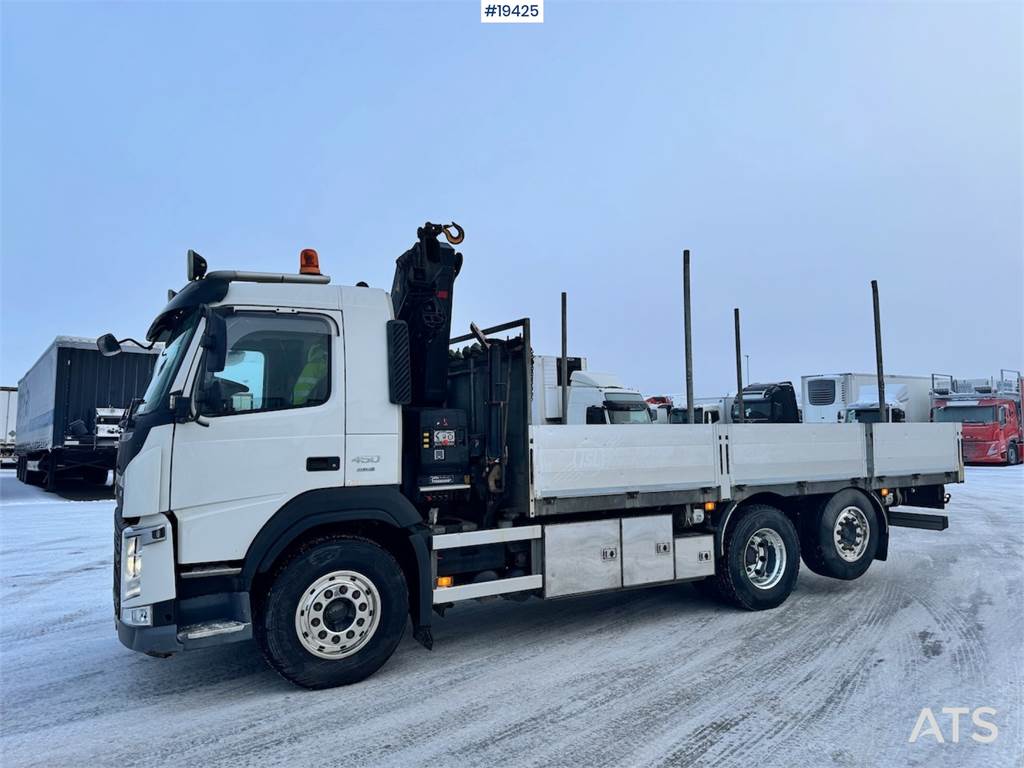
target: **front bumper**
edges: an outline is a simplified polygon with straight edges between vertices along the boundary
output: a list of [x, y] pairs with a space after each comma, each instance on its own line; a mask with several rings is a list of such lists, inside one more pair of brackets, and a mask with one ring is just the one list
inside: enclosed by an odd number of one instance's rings
[[186, 648], [178, 638], [178, 628], [175, 624], [160, 626], [136, 627], [125, 624], [117, 618], [116, 625], [119, 641], [130, 650], [160, 656], [168, 655], [182, 651]]
[[963, 444], [964, 458], [965, 463], [1003, 463], [1006, 459], [1006, 445], [998, 441], [964, 440]]
[[[180, 651], [251, 639], [252, 633], [249, 593], [241, 588], [237, 579], [215, 576], [179, 580], [175, 562], [171, 528], [166, 515], [153, 515], [141, 518], [134, 525], [126, 525], [118, 510], [115, 514], [113, 586], [115, 624], [120, 642], [131, 650], [164, 657]], [[143, 612], [146, 617], [140, 624], [132, 623], [132, 611]]]

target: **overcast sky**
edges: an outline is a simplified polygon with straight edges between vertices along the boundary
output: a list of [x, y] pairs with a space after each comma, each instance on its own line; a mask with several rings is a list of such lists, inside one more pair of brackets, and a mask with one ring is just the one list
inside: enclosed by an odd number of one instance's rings
[[1022, 364], [1022, 163], [1022, 5], [1015, 3], [583, 4], [547, 0], [544, 25], [481, 25], [475, 1], [456, 3], [192, 4], [2, 3], [2, 253], [0, 385], [15, 384], [55, 335], [141, 334], [184, 275], [184, 251], [194, 247], [215, 267], [293, 272], [301, 247], [317, 247], [323, 268], [339, 282], [390, 286], [393, 264], [424, 220], [456, 220], [466, 228], [465, 266], [455, 291], [455, 332], [530, 315], [537, 353], [557, 352], [559, 291], [569, 291], [571, 351], [651, 394], [683, 390], [681, 251], [693, 251], [695, 379], [698, 397], [734, 390], [732, 307], [743, 312], [743, 339], [754, 380], [796, 379], [810, 373], [873, 370], [870, 279], [880, 280], [887, 371], [985, 376]]

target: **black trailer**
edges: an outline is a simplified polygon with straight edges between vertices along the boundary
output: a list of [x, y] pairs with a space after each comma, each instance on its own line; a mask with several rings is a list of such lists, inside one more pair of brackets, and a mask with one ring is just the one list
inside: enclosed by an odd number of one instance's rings
[[17, 433], [15, 447], [18, 480], [53, 490], [59, 481], [72, 478], [100, 484], [106, 481], [108, 471], [114, 469], [120, 418], [133, 400], [142, 396], [149, 382], [159, 350], [147, 350], [126, 345], [124, 354], [109, 359], [99, 353], [94, 339], [58, 336], [18, 383]]

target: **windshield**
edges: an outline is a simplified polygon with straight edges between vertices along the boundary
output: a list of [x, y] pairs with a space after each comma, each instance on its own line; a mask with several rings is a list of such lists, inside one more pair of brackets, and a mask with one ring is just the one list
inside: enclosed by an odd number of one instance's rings
[[613, 424], [648, 424], [652, 423], [651, 415], [646, 409], [642, 410], [624, 410], [608, 408], [609, 421]]
[[933, 412], [933, 421], [938, 422], [961, 422], [967, 424], [991, 424], [997, 421], [996, 410], [994, 406], [964, 406], [950, 407], [936, 408]]
[[[689, 423], [688, 418], [688, 412], [686, 408], [673, 408], [670, 415], [670, 423], [677, 424], [682, 424]], [[703, 423], [703, 409], [699, 407], [694, 407], [694, 419], [695, 423]]]
[[[771, 402], [766, 400], [757, 400], [749, 401], [744, 398], [743, 405], [744, 421], [764, 421], [766, 422], [771, 420]], [[739, 402], [733, 405], [733, 416], [735, 420], [739, 412]]]
[[156, 409], [166, 396], [182, 358], [190, 342], [199, 318], [199, 311], [193, 310], [178, 317], [177, 322], [172, 321], [158, 339], [166, 343], [155, 364], [152, 378], [136, 411], [137, 414], [145, 414]]
[[604, 404], [607, 410], [610, 424], [652, 424], [652, 416], [645, 401], [640, 394], [636, 393], [606, 393]]

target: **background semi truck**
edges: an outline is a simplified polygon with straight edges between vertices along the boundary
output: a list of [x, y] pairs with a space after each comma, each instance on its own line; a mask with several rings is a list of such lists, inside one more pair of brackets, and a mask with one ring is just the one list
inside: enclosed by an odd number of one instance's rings
[[17, 399], [17, 387], [0, 387], [0, 466], [6, 466], [16, 461], [14, 450], [16, 431]]
[[1023, 380], [1019, 371], [1003, 369], [998, 378], [955, 379], [952, 375], [932, 375], [932, 421], [962, 423], [965, 461], [972, 463], [998, 463], [1014, 465], [1023, 461], [1022, 448], [1024, 444], [1024, 423], [1021, 400]]
[[[694, 423], [701, 424], [731, 423], [734, 395], [722, 397], [694, 397]], [[684, 395], [656, 395], [646, 398], [654, 422], [659, 423], [684, 424], [688, 423], [688, 416]]]
[[[852, 373], [805, 375], [801, 378], [802, 391], [802, 420], [806, 423], [833, 423], [847, 420], [849, 410], [865, 410], [873, 400], [876, 411], [878, 407], [878, 382], [876, 374]], [[929, 396], [931, 385], [930, 376], [884, 375], [887, 402], [897, 390], [903, 392], [903, 411], [906, 422], [929, 422]]]
[[533, 358], [533, 391], [531, 409], [531, 423], [536, 424], [642, 424], [651, 423], [652, 419], [643, 397], [638, 390], [625, 386], [616, 374], [587, 371], [586, 357], [567, 357], [567, 371], [569, 375], [569, 384], [566, 391], [567, 419], [562, 419], [561, 357], [536, 354]]
[[[114, 606], [118, 637], [127, 647], [155, 655], [255, 638], [269, 664], [297, 685], [316, 688], [356, 682], [376, 671], [394, 652], [410, 620], [416, 641], [431, 648], [434, 616], [463, 601], [494, 596], [556, 598], [691, 580], [739, 609], [760, 610], [780, 606], [794, 588], [800, 562], [819, 574], [846, 580], [859, 578], [875, 560], [886, 560], [892, 527], [946, 528], [945, 515], [901, 510], [904, 505], [942, 510], [948, 499], [944, 485], [963, 481], [959, 424], [697, 424], [681, 429], [652, 424], [531, 424], [535, 396], [530, 320], [525, 318], [450, 338], [454, 282], [462, 267], [460, 227], [426, 224], [417, 231], [417, 242], [397, 260], [392, 290], [332, 285], [320, 272], [316, 252], [302, 251], [300, 275], [207, 270], [205, 261], [190, 252], [187, 285], [156, 315], [148, 339], [165, 343], [152, 383], [126, 423], [117, 460], [114, 553]], [[97, 342], [105, 354], [116, 355], [120, 344], [109, 334]]]
[[98, 484], [106, 483], [109, 473], [114, 467], [121, 420], [127, 407], [144, 393], [151, 379], [157, 352], [130, 345], [125, 347], [125, 354], [116, 358], [106, 358], [97, 351], [95, 339], [59, 335], [18, 383], [16, 456], [18, 479], [25, 483], [41, 485], [52, 491], [64, 479], [75, 479]]
[[744, 386], [742, 390], [742, 399], [743, 413], [741, 419], [739, 398], [734, 400], [731, 411], [731, 421], [735, 423], [739, 422], [756, 423], [799, 423], [801, 420], [794, 389], [790, 381], [770, 383], [755, 383]]

